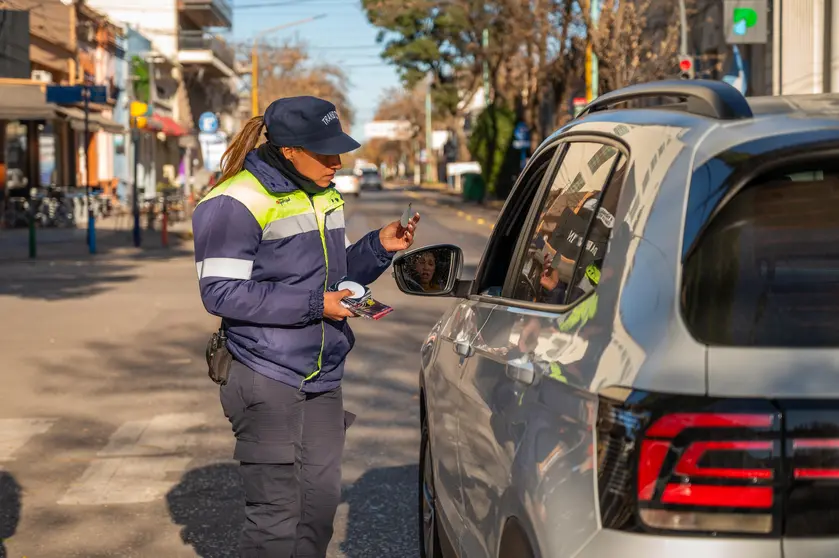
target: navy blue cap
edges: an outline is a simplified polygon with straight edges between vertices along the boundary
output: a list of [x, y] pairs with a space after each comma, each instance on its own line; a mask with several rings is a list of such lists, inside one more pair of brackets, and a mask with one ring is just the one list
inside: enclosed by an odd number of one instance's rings
[[263, 116], [269, 142], [278, 147], [302, 147], [315, 153], [326, 155], [335, 155], [349, 152], [361, 147], [358, 142], [342, 131], [335, 105], [325, 100], [310, 96], [280, 98], [270, 104]]

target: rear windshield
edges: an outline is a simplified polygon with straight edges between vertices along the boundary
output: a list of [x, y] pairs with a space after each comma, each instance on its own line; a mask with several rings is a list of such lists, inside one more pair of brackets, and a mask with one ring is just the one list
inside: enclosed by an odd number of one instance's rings
[[682, 303], [687, 324], [696, 339], [712, 345], [774, 347], [839, 347], [839, 173], [839, 163], [830, 163], [791, 168], [762, 177], [752, 183], [725, 206], [701, 236], [696, 249], [685, 262]]
[[336, 172], [337, 177], [338, 176], [347, 176], [354, 175], [354, 173], [352, 169], [341, 169]]
[[374, 176], [378, 174], [378, 170], [366, 169], [362, 171], [364, 176]]

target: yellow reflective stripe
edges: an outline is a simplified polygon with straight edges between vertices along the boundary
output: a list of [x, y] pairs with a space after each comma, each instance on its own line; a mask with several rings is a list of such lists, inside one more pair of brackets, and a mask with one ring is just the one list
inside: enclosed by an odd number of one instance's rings
[[271, 210], [275, 204], [276, 196], [268, 191], [250, 172], [245, 170], [239, 173], [230, 179], [217, 186], [206, 196], [202, 199], [200, 203], [204, 202], [222, 195], [230, 196], [244, 205], [251, 213], [263, 229], [268, 223]]
[[564, 383], [568, 383], [567, 379], [564, 375], [562, 370], [559, 364], [555, 362], [550, 362], [550, 368], [551, 372], [550, 377], [554, 379], [558, 380]]
[[308, 232], [316, 231], [318, 227], [317, 219], [315, 213], [309, 212], [280, 219], [269, 222], [263, 231], [262, 240], [277, 240], [294, 236]]
[[298, 190], [293, 192], [279, 195], [273, 195], [271, 207], [266, 212], [264, 216], [266, 225], [276, 220], [283, 219], [296, 215], [307, 213], [314, 214], [314, 208], [305, 192]]
[[576, 306], [564, 321], [558, 325], [560, 332], [565, 333], [577, 326], [583, 326], [596, 314], [598, 298], [598, 293], [597, 292]]
[[594, 264], [587, 265], [587, 267], [585, 272], [587, 276], [594, 285], [598, 285], [599, 283], [601, 272]]

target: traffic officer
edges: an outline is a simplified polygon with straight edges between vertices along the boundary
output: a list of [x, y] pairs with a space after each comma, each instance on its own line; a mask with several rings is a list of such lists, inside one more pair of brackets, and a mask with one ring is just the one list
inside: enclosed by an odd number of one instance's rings
[[[388, 268], [395, 252], [411, 247], [419, 215], [415, 213], [405, 228], [397, 220], [350, 245], [345, 234], [344, 202], [331, 181], [342, 165], [340, 155], [360, 147], [358, 143], [343, 131], [334, 104], [314, 97], [294, 97], [275, 100], [261, 116], [250, 119], [232, 141], [222, 159], [222, 175], [217, 186], [196, 206], [193, 219], [196, 264], [202, 301], [208, 312], [221, 318], [232, 362], [227, 379], [220, 389], [222, 406], [237, 439], [233, 457], [239, 461], [245, 495], [245, 522], [242, 534], [240, 557], [324, 557], [333, 532], [333, 520], [341, 495], [341, 461], [346, 429], [341, 387], [345, 359], [355, 342], [346, 318], [353, 315], [339, 303], [350, 291], [331, 292], [326, 289], [345, 278], [366, 285], [378, 278]], [[267, 142], [256, 147], [265, 127]]]

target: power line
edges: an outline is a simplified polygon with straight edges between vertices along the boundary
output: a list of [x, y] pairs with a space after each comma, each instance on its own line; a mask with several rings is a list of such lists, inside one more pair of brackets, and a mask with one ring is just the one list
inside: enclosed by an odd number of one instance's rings
[[383, 47], [379, 45], [351, 45], [349, 46], [320, 46], [306, 47], [312, 50], [352, 50], [375, 49], [380, 49]]
[[234, 11], [244, 9], [257, 9], [271, 7], [293, 6], [297, 7], [318, 6], [326, 5], [327, 6], [343, 6], [357, 8], [362, 6], [358, 3], [353, 3], [342, 1], [322, 0], [318, 0], [307, 2], [303, 2], [297, 1], [289, 1], [269, 2], [254, 4], [233, 5]]

